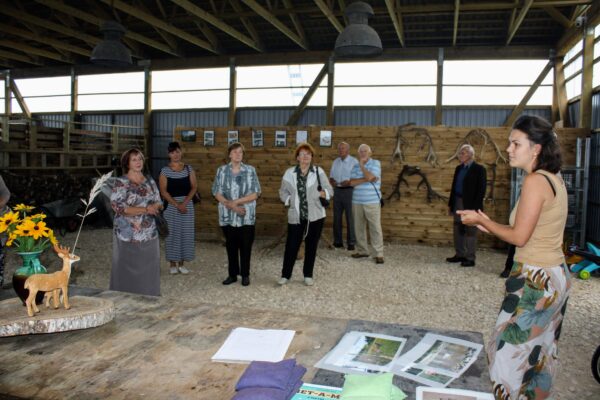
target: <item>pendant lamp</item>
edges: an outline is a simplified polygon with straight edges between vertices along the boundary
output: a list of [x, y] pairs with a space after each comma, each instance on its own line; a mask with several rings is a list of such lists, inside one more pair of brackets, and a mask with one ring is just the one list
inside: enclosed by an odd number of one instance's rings
[[92, 63], [108, 67], [124, 67], [132, 64], [132, 59], [130, 51], [120, 40], [125, 32], [125, 28], [120, 24], [114, 21], [106, 21], [102, 23], [100, 30], [103, 34], [104, 38], [101, 42], [96, 45], [92, 52], [90, 59]]
[[345, 12], [349, 22], [345, 29], [340, 33], [335, 43], [334, 53], [339, 57], [366, 57], [379, 55], [382, 51], [382, 43], [376, 31], [368, 25], [368, 19], [375, 14], [370, 5], [362, 1], [358, 1], [351, 4], [346, 7]]

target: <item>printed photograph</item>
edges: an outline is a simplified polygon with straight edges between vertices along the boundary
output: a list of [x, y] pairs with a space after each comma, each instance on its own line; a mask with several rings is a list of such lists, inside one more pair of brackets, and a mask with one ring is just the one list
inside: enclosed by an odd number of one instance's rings
[[195, 142], [196, 140], [196, 131], [192, 130], [183, 130], [185, 131], [181, 131], [181, 140], [184, 142]]
[[364, 336], [362, 340], [363, 341], [363, 345], [359, 352], [353, 359], [353, 361], [381, 366], [389, 364], [394, 358], [399, 349], [402, 344], [402, 342], [368, 336]]
[[332, 145], [332, 131], [320, 131], [320, 146], [323, 147], [331, 147]]
[[214, 131], [204, 131], [204, 146], [210, 147], [215, 145], [215, 135]]
[[433, 368], [441, 369], [453, 372], [460, 372], [471, 360], [477, 351], [476, 349], [466, 346], [460, 344], [444, 342], [445, 341], [436, 340], [429, 350], [414, 363], [418, 364], [426, 365]]
[[253, 129], [252, 134], [252, 143], [253, 147], [260, 147], [264, 146], [264, 135], [262, 130], [258, 130], [254, 131]]
[[275, 147], [286, 147], [287, 145], [287, 138], [286, 140], [287, 132], [285, 131], [276, 131], [275, 134]]
[[304, 142], [308, 142], [308, 131], [302, 130], [298, 130], [300, 131], [296, 131], [296, 144], [298, 144]]
[[411, 367], [404, 370], [405, 373], [423, 378], [432, 381], [440, 383], [444, 385], [448, 382], [453, 379], [453, 377], [446, 375], [430, 370], [426, 370], [419, 368]]
[[239, 134], [237, 130], [231, 130], [233, 131], [228, 131], [228, 145], [231, 145], [232, 143], [239, 142]]

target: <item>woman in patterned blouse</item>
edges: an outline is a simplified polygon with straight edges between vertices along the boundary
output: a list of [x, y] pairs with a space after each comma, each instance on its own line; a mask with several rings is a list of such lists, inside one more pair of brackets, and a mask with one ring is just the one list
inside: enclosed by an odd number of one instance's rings
[[162, 203], [157, 185], [152, 178], [143, 174], [144, 156], [139, 150], [134, 148], [125, 152], [121, 158], [121, 165], [125, 175], [115, 180], [111, 200], [112, 207], [115, 212], [114, 224], [112, 268], [109, 289], [156, 296], [160, 295], [160, 264], [159, 239], [154, 216], [158, 214], [162, 207]]
[[237, 276], [241, 274], [243, 287], [250, 285], [249, 272], [252, 246], [255, 235], [256, 209], [256, 200], [260, 195], [261, 189], [255, 168], [242, 162], [244, 154], [244, 147], [240, 142], [234, 142], [228, 148], [228, 156], [231, 162], [218, 168], [212, 188], [212, 194], [218, 201], [219, 223], [225, 236], [228, 259], [228, 277], [223, 281], [223, 285], [229, 285], [237, 281]]

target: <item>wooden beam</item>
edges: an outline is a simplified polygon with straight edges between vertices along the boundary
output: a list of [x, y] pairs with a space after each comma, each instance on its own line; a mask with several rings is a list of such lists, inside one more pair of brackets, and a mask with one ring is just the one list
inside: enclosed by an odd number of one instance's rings
[[203, 21], [194, 20], [194, 22], [197, 27], [202, 33], [206, 39], [210, 42], [214, 49], [220, 53], [222, 53], [220, 44], [218, 39], [216, 35], [210, 27]]
[[[556, 48], [557, 56], [564, 56], [578, 41], [582, 40], [582, 28], [574, 25], [566, 31], [556, 44]], [[600, 23], [600, 1], [596, 1], [587, 11], [586, 16], [588, 26], [594, 26]]]
[[23, 21], [28, 22], [59, 33], [79, 39], [85, 42], [89, 45], [97, 45], [102, 39], [81, 32], [47, 20], [24, 12], [3, 4], [0, 8], [0, 13], [13, 17], [17, 21]]
[[[240, 19], [246, 30], [248, 32], [255, 42], [260, 48], [265, 48], [261, 40], [258, 32], [254, 26], [249, 18], [244, 16], [240, 16]], [[241, 4], [240, 6], [239, 0], [230, 0], [230, 3], [235, 12], [241, 15], [243, 10]]]
[[284, 24], [280, 21], [269, 11], [263, 7], [254, 0], [240, 0], [244, 3], [249, 7], [255, 12], [266, 20], [274, 26], [281, 32], [286, 36], [305, 50], [309, 50], [307, 43], [303, 40], [297, 35], [293, 32]]
[[394, 0], [385, 0], [386, 5], [388, 13], [391, 19], [397, 36], [399, 40], [401, 46], [403, 47], [405, 46], [404, 39], [404, 35], [401, 14], [399, 4], [394, 5]]
[[513, 110], [509, 117], [505, 120], [504, 126], [508, 126], [510, 127], [523, 111], [528, 102], [539, 87], [546, 76], [553, 67], [553, 60], [550, 60], [543, 69], [535, 81], [529, 89], [521, 101]]
[[217, 53], [211, 44], [167, 23], [166, 22], [120, 0], [99, 0], [104, 3], [120, 10], [153, 26], [163, 30], [172, 34], [201, 48], [202, 48], [216, 54]]
[[444, 51], [443, 47], [438, 49], [437, 72], [436, 97], [435, 116], [435, 125], [442, 125], [442, 115], [443, 83], [443, 71], [444, 55]]
[[15, 81], [11, 77], [10, 82], [10, 88], [21, 109], [26, 116], [27, 118], [31, 119], [31, 113]]
[[[94, 24], [100, 27], [106, 18], [103, 18], [94, 14], [82, 11], [78, 8], [72, 7], [56, 0], [35, 0], [39, 3], [56, 10], [84, 21], [90, 23]], [[129, 38], [143, 44], [154, 48], [175, 56], [182, 57], [183, 55], [163, 43], [128, 30], [125, 31], [124, 38]]]
[[50, 45], [56, 48], [63, 49], [84, 56], [88, 57], [92, 54], [90, 50], [69, 44], [62, 41], [56, 40], [51, 38], [47, 36], [43, 36], [26, 30], [21, 29], [17, 27], [4, 24], [0, 23], [0, 31], [13, 35], [18, 36], [25, 39], [32, 40]]
[[548, 6], [543, 8], [552, 18], [568, 29], [569, 28], [573, 25], [573, 22], [558, 10], [554, 7], [552, 7]]
[[459, 16], [460, 6], [460, 0], [455, 0], [454, 22], [452, 46], [456, 46]]
[[12, 112], [12, 106], [10, 86], [11, 75], [10, 71], [6, 71], [4, 75], [4, 114], [2, 118], [2, 142], [9, 143], [10, 129], [9, 119]]
[[326, 125], [331, 126], [335, 125], [334, 102], [334, 87], [335, 59], [333, 55], [330, 55], [328, 62], [328, 74], [327, 97], [326, 124]]
[[152, 93], [151, 89], [152, 85], [152, 73], [150, 66], [146, 66], [144, 70], [144, 118], [143, 122], [144, 134], [144, 149], [151, 160], [155, 156], [155, 152], [153, 147], [151, 138], [152, 130]]
[[328, 73], [329, 66], [329, 62], [326, 62], [305, 94], [303, 98], [292, 114], [287, 121], [286, 125], [297, 125], [299, 119], [307, 105], [310, 100], [318, 88], [326, 74]]
[[340, 23], [332, 12], [328, 5], [322, 0], [314, 0], [315, 3], [321, 11], [327, 18], [338, 32], [339, 34], [344, 28], [341, 23]]
[[70, 117], [69, 119], [73, 126], [81, 129], [81, 125], [80, 127], [75, 126], [75, 118], [78, 108], [78, 97], [79, 93], [78, 86], [78, 75], [77, 75], [74, 67], [72, 66], [70, 76]]
[[237, 109], [236, 105], [237, 77], [237, 73], [236, 69], [235, 58], [230, 58], [230, 76], [229, 99], [228, 127], [229, 126], [231, 127], [236, 125], [236, 115]]
[[[295, 28], [298, 35], [304, 42], [308, 44], [308, 40], [304, 30], [300, 21], [296, 13], [292, 11], [290, 11], [289, 16]], [[283, 0], [283, 4], [286, 9], [292, 10], [294, 8], [293, 7], [290, 0]]]
[[594, 42], [594, 25], [590, 26], [584, 26], [583, 46], [582, 69], [582, 83], [580, 105], [580, 116], [579, 127], [582, 128], [591, 129], [592, 125], [592, 98], [593, 86], [592, 82], [593, 78]]
[[0, 49], [0, 57], [7, 59], [12, 60], [18, 61], [31, 64], [34, 65], [41, 66], [43, 65], [40, 61], [34, 60], [27, 56], [10, 52]]
[[219, 29], [248, 46], [260, 52], [264, 52], [264, 49], [259, 46], [255, 41], [224, 22], [218, 18], [197, 6], [188, 0], [170, 0], [191, 14], [203, 20]]
[[526, 0], [526, 1], [521, 10], [510, 30], [506, 44], [508, 46], [519, 28], [531, 6], [533, 4], [533, 0]]
[[73, 64], [75, 59], [69, 57], [65, 57], [59, 54], [46, 50], [24, 44], [25, 43], [10, 40], [0, 39], [0, 46], [1, 46], [21, 51], [25, 53], [32, 54], [51, 59], [58, 61]]
[[554, 89], [555, 95], [557, 102], [558, 114], [559, 118], [562, 122], [563, 127], [567, 127], [571, 126], [570, 121], [568, 110], [568, 101], [566, 91], [566, 87], [564, 70], [563, 57], [555, 57], [554, 82]]

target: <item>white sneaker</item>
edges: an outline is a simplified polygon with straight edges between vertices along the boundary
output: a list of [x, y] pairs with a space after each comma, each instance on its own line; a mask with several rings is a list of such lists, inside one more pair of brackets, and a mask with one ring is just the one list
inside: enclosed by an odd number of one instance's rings
[[288, 279], [284, 277], [283, 277], [279, 279], [278, 284], [280, 285], [284, 285], [288, 283]]
[[185, 275], [190, 273], [190, 271], [184, 266], [179, 266], [178, 270], [180, 271], [178, 272]]
[[170, 274], [174, 275], [179, 273], [177, 272], [179, 272], [177, 267], [171, 266], [169, 272], [170, 270]]
[[305, 277], [304, 280], [305, 285], [308, 286], [313, 286], [314, 282], [313, 278], [309, 277]]

